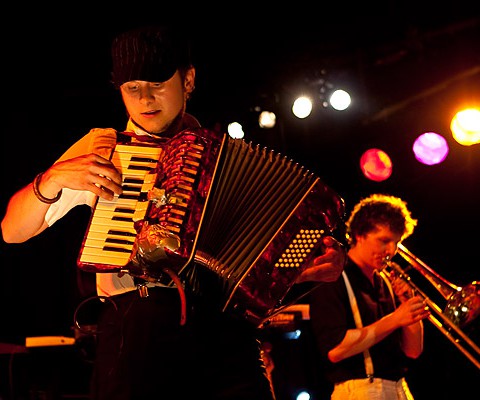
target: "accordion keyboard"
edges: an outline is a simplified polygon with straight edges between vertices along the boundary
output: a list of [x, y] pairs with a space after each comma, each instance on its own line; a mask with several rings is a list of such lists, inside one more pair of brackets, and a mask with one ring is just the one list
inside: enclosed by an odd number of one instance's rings
[[117, 144], [112, 160], [115, 166], [123, 174], [123, 192], [120, 196], [116, 196], [112, 202], [99, 198], [95, 208], [79, 259], [81, 264], [96, 264], [100, 270], [102, 265], [111, 269], [116, 267], [120, 268], [127, 264], [135, 241], [136, 233], [134, 226], [135, 221], [143, 219], [148, 209], [149, 202], [147, 198], [148, 191], [154, 186], [156, 179], [156, 167], [163, 148], [141, 145]]

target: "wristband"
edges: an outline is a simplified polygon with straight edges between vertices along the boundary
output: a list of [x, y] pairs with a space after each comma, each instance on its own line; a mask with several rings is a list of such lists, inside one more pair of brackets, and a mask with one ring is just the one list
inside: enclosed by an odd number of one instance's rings
[[62, 190], [60, 190], [54, 198], [47, 198], [41, 194], [41, 193], [39, 189], [39, 184], [43, 175], [43, 172], [40, 172], [35, 178], [33, 182], [33, 189], [34, 193], [38, 200], [42, 202], [47, 204], [51, 204], [57, 202], [60, 198], [62, 194]]

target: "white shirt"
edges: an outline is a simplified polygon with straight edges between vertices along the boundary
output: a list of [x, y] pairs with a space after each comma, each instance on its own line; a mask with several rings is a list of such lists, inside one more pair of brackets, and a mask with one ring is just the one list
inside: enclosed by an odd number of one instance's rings
[[[109, 160], [115, 147], [117, 139], [116, 130], [109, 128], [94, 128], [78, 141], [69, 148], [56, 162], [91, 153], [95, 153]], [[95, 205], [97, 198], [92, 192], [75, 190], [63, 188], [62, 195], [58, 201], [50, 205], [45, 217], [47, 223], [50, 227], [58, 220], [67, 214], [74, 207], [80, 205], [88, 205], [93, 209]], [[123, 274], [103, 272], [96, 274], [96, 287], [98, 296], [111, 296], [131, 291], [136, 289], [132, 276], [128, 274]], [[127, 126], [127, 131], [132, 131], [139, 135], [148, 135], [129, 120]], [[160, 286], [157, 284], [150, 284], [147, 286]]]

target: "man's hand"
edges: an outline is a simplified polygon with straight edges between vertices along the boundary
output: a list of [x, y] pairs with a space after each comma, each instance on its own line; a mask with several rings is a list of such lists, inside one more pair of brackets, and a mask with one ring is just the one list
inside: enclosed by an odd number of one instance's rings
[[113, 200], [115, 194], [122, 194], [122, 176], [111, 161], [96, 154], [89, 154], [66, 160], [56, 163], [47, 170], [45, 172], [42, 178], [40, 192], [47, 197], [52, 197], [63, 188], [68, 188], [76, 190], [86, 190], [91, 192], [98, 196], [107, 200]]
[[346, 250], [343, 245], [330, 235], [323, 238], [323, 245], [324, 251], [322, 255], [316, 257], [300, 275], [297, 279], [295, 283], [300, 283], [309, 281], [318, 282], [332, 282], [337, 280], [340, 276], [344, 268], [347, 258]]

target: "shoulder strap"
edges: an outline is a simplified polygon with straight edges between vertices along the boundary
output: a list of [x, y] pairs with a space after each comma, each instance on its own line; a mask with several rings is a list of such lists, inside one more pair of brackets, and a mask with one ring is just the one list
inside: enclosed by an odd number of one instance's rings
[[[352, 311], [355, 322], [357, 328], [362, 328], [363, 326], [355, 295], [351, 286], [348, 278], [345, 271], [343, 271], [342, 274], [347, 290]], [[373, 378], [373, 364], [368, 348], [362, 353], [364, 354], [365, 366], [367, 376], [371, 381]]]

